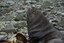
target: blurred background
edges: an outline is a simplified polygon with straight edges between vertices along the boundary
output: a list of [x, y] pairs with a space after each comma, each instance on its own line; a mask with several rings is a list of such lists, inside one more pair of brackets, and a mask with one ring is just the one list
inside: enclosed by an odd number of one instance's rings
[[4, 39], [8, 38], [17, 33], [21, 33], [27, 37], [28, 37], [27, 25], [26, 20], [26, 16], [27, 18], [25, 10], [22, 6], [25, 6], [26, 5], [35, 7], [41, 10], [42, 14], [46, 17], [47, 17], [50, 23], [53, 24], [54, 27], [64, 34], [64, 0], [0, 0], [0, 39]]

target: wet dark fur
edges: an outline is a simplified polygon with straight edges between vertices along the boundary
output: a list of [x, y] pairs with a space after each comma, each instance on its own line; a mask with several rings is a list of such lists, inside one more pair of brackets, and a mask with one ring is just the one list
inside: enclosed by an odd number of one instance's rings
[[[40, 10], [39, 10], [36, 8], [28, 8], [27, 13], [27, 18], [28, 30], [29, 37], [31, 42], [30, 43], [46, 43], [51, 40], [54, 39], [58, 38], [62, 39], [62, 37], [63, 35], [56, 29], [50, 24], [46, 17], [44, 17]], [[42, 42], [40, 42], [40, 41], [41, 41]]]

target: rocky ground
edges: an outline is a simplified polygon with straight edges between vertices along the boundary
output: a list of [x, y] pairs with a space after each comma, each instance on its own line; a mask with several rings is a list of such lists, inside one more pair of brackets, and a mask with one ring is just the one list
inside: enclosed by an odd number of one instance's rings
[[28, 34], [27, 29], [26, 24], [27, 26], [26, 19], [26, 14], [25, 9], [21, 6], [25, 5], [32, 6], [40, 9], [44, 15], [46, 17], [47, 17], [50, 23], [53, 24], [54, 27], [61, 31], [62, 31], [63, 34], [64, 26], [64, 0], [0, 0], [0, 36], [1, 38], [0, 39], [2, 39], [10, 37], [13, 35], [17, 33], [21, 33], [25, 35], [26, 36], [28, 36], [27, 32]]

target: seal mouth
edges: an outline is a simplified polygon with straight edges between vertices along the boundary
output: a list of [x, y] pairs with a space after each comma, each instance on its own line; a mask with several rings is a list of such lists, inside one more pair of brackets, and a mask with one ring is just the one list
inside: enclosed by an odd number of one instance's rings
[[27, 14], [32, 14], [32, 8], [30, 7], [26, 7], [28, 8], [25, 8]]

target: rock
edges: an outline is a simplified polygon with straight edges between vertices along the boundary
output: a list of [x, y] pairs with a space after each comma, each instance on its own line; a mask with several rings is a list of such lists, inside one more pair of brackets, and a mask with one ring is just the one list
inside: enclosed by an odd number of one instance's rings
[[59, 31], [63, 34], [64, 34], [64, 31]]
[[0, 40], [5, 39], [7, 37], [7, 33], [3, 32], [0, 32]]
[[32, 0], [27, 0], [26, 3], [30, 3], [31, 1]]
[[16, 2], [13, 1], [8, 1], [5, 3], [12, 5]]
[[18, 10], [15, 12], [20, 13], [25, 12], [25, 10]]
[[36, 1], [32, 0], [34, 1], [30, 0], [27, 0], [26, 3], [36, 3]]
[[8, 34], [4, 32], [0, 32], [0, 35], [6, 35]]
[[58, 3], [62, 5], [60, 6], [63, 6], [64, 8], [64, 2], [62, 2]]
[[14, 27], [19, 29], [25, 27], [26, 27], [26, 22], [24, 21], [19, 23], [18, 23], [14, 25]]
[[7, 37], [4, 35], [0, 35], [0, 40], [5, 39]]
[[13, 33], [17, 32], [17, 28], [16, 28], [11, 24], [5, 24], [5, 28], [1, 30], [0, 31], [1, 32], [12, 33]]
[[0, 32], [5, 32], [9, 34], [12, 33], [17, 33], [17, 29], [3, 29], [5, 30], [0, 30]]

